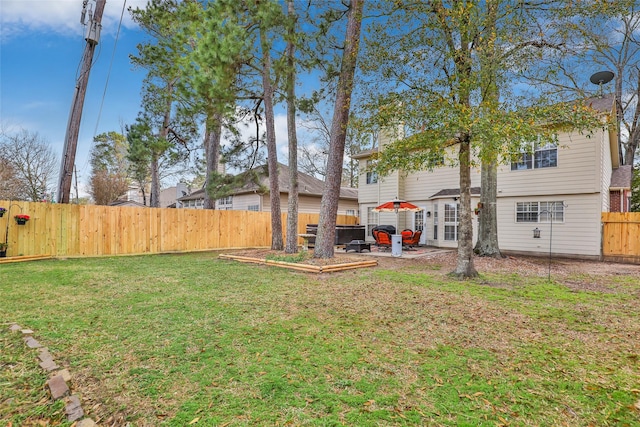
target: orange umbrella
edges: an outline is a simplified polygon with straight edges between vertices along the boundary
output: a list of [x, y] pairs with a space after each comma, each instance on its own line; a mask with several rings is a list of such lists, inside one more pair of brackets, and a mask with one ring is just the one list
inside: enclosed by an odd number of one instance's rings
[[373, 211], [378, 212], [394, 212], [398, 213], [400, 211], [410, 211], [417, 212], [423, 209], [409, 202], [402, 200], [396, 199], [382, 204], [373, 209]]
[[398, 229], [398, 219], [397, 215], [399, 211], [410, 211], [417, 212], [423, 209], [411, 203], [401, 200], [396, 197], [396, 199], [382, 204], [373, 209], [374, 212], [396, 212], [396, 233]]

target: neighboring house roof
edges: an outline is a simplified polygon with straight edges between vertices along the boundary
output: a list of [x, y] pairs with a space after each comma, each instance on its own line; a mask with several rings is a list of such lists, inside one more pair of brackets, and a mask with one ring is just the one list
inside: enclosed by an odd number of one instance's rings
[[109, 202], [109, 206], [121, 206], [140, 207], [147, 207], [143, 204], [132, 200], [117, 200], [110, 203]]
[[378, 152], [378, 147], [362, 151], [351, 156], [352, 159], [360, 159], [369, 157], [373, 154]]
[[618, 168], [613, 170], [610, 185], [610, 189], [631, 189], [632, 176], [633, 170], [631, 165], [623, 165]]
[[[460, 195], [460, 191], [459, 187], [454, 189], [443, 189], [429, 197], [431, 199], [449, 197], [457, 196], [458, 198]], [[481, 192], [481, 187], [471, 187], [471, 194], [480, 196]]]
[[[233, 195], [261, 192], [266, 188], [268, 193], [269, 186], [268, 165], [262, 165], [251, 170], [257, 174], [258, 178], [257, 184], [253, 179], [247, 178], [245, 184], [233, 192]], [[324, 191], [324, 181], [318, 179], [302, 172], [298, 172], [298, 187], [299, 195], [308, 195], [321, 197]], [[279, 187], [280, 193], [288, 194], [290, 189], [289, 184], [289, 166], [278, 163], [278, 169]], [[358, 189], [342, 187], [340, 191], [340, 199], [358, 200]], [[191, 194], [178, 199], [180, 201], [195, 200], [204, 198], [204, 189], [199, 189]], [[245, 173], [239, 175], [250, 175], [246, 171]]]
[[200, 189], [193, 192], [189, 195], [181, 197], [176, 200], [180, 201], [185, 201], [203, 199], [204, 197], [204, 189]]

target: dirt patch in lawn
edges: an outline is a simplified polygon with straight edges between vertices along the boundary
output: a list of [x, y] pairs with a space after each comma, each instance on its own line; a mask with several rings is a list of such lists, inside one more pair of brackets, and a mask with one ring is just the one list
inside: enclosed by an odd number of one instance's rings
[[[474, 257], [474, 264], [478, 272], [483, 276], [495, 274], [510, 274], [529, 277], [546, 277], [550, 275], [552, 281], [561, 282], [566, 286], [575, 290], [601, 292], [612, 292], [622, 282], [637, 279], [640, 283], [640, 265], [583, 260], [565, 259], [552, 259], [550, 264], [547, 257], [507, 256], [500, 259], [481, 257]], [[432, 275], [445, 275], [453, 271], [456, 265], [457, 255], [456, 251], [436, 251], [414, 258], [376, 256], [369, 253], [344, 253], [339, 247], [335, 252], [333, 258], [325, 259], [313, 258], [313, 251], [306, 252], [302, 261], [292, 261], [317, 266], [327, 266], [345, 263], [359, 262], [365, 260], [376, 259], [380, 268], [413, 271], [425, 270]], [[228, 254], [264, 259], [284, 260], [287, 255], [282, 251], [275, 251], [267, 249], [248, 249], [230, 252]], [[487, 286], [501, 286], [497, 282], [487, 279]]]

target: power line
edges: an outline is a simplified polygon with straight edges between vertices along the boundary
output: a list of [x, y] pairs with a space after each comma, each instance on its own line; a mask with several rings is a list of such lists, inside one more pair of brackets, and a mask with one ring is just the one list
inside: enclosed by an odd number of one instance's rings
[[[118, 27], [115, 39], [111, 58], [106, 79], [96, 123], [91, 141], [91, 146], [89, 152], [95, 147], [95, 139], [98, 129], [105, 100], [109, 82], [112, 69], [122, 24], [124, 14], [126, 7], [126, 0], [124, 0]], [[82, 171], [86, 170], [89, 164], [89, 157], [86, 157], [84, 166], [82, 167]]]
[[95, 127], [93, 136], [95, 137], [96, 135], [100, 119], [107, 90], [111, 72], [114, 60], [120, 32], [124, 14], [126, 6], [126, 0], [124, 0], [118, 27], [115, 39], [111, 58], [107, 76], [103, 93], [98, 114], [98, 118]]

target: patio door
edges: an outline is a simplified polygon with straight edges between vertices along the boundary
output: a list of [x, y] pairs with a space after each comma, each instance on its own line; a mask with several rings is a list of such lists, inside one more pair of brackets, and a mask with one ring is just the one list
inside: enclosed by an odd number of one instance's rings
[[419, 206], [423, 210], [416, 212], [414, 212], [413, 215], [412, 229], [415, 231], [422, 231], [419, 243], [423, 246], [426, 242], [426, 214], [427, 210], [426, 206]]

